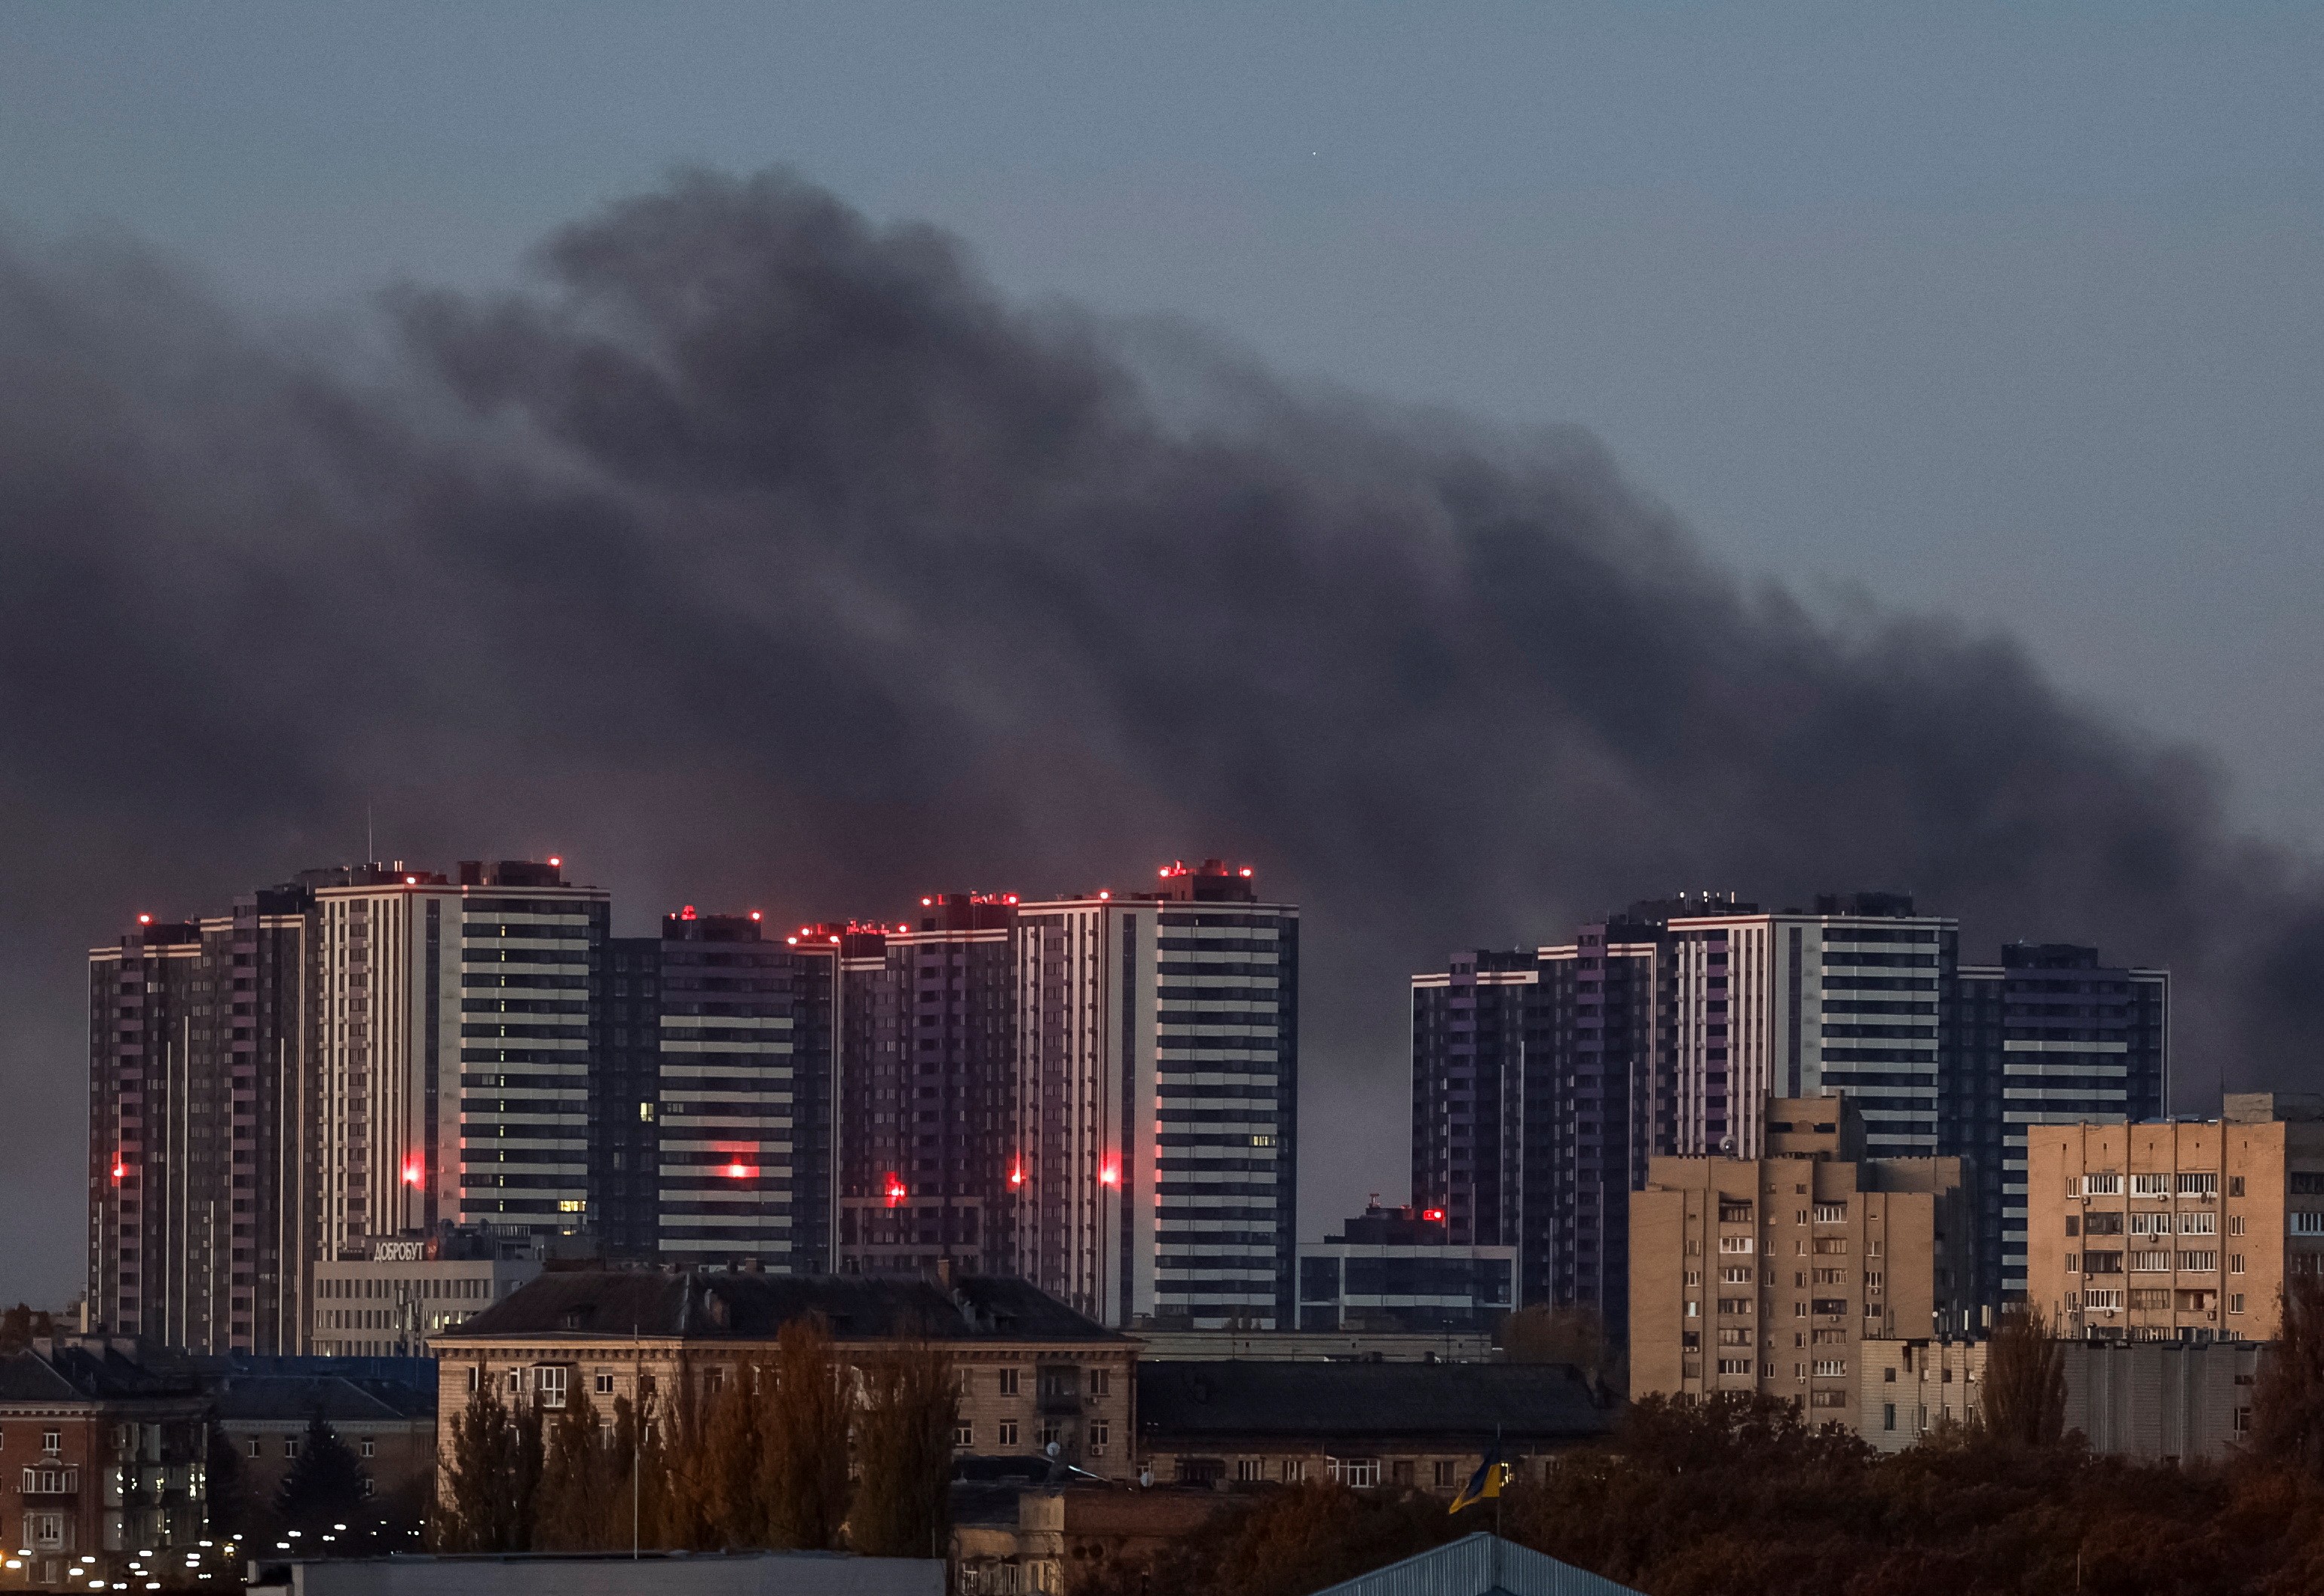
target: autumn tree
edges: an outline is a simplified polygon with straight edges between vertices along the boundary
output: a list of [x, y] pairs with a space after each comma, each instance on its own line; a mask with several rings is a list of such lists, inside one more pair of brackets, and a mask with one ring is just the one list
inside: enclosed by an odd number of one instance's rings
[[948, 1517], [948, 1484], [952, 1462], [951, 1435], [957, 1416], [958, 1391], [951, 1360], [933, 1342], [900, 1343], [867, 1361], [862, 1370], [864, 1404], [855, 1425], [859, 1481], [847, 1526], [853, 1549], [869, 1555], [926, 1557], [943, 1555]]
[[[837, 1546], [848, 1510], [848, 1461], [851, 1384], [846, 1369], [836, 1365], [829, 1329], [820, 1315], [806, 1315], [789, 1320], [781, 1329], [771, 1370], [772, 1398], [761, 1460], [761, 1493], [765, 1509], [766, 1545], [782, 1549], [828, 1549]], [[948, 1466], [951, 1416], [946, 1416], [945, 1457]]]
[[2280, 1298], [2281, 1324], [2272, 1354], [2264, 1359], [2254, 1394], [2250, 1444], [2254, 1454], [2300, 1469], [2312, 1476], [2324, 1476], [2324, 1276], [2293, 1276]]
[[52, 1317], [48, 1312], [32, 1309], [29, 1305], [21, 1303], [0, 1313], [0, 1356], [25, 1350], [33, 1339], [51, 1336], [55, 1333]]
[[1979, 1416], [1986, 1435], [2007, 1444], [2046, 1447], [2059, 1440], [2062, 1431], [2066, 1394], [2062, 1352], [2038, 1307], [2018, 1306], [2005, 1312], [1988, 1339]]
[[[611, 1435], [586, 1389], [573, 1392], [566, 1407], [544, 1423], [542, 1466], [531, 1540], [534, 1549], [549, 1551], [600, 1550], [628, 1543], [627, 1453], [616, 1457]], [[622, 1512], [614, 1515], [618, 1485]]]
[[438, 1503], [437, 1545], [443, 1550], [484, 1552], [530, 1550], [542, 1456], [541, 1426], [538, 1410], [527, 1403], [514, 1411], [502, 1400], [493, 1379], [483, 1379], [452, 1427], [452, 1456], [445, 1471], [444, 1498]]

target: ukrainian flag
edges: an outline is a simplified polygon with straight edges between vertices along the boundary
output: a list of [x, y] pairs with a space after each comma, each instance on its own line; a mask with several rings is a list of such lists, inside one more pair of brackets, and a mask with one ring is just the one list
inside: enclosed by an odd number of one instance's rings
[[1499, 1498], [1507, 1471], [1501, 1460], [1499, 1444], [1498, 1439], [1468, 1482], [1452, 1501], [1449, 1512], [1455, 1513], [1482, 1499]]

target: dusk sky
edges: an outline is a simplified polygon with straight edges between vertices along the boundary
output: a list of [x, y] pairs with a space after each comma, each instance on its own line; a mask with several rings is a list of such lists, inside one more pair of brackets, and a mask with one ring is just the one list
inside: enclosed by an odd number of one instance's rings
[[[191, 263], [226, 304], [314, 330], [351, 327], [375, 291], [404, 280], [474, 295], [519, 282], [540, 239], [687, 166], [737, 176], [784, 166], [880, 223], [923, 220], [954, 234], [1008, 300], [1181, 320], [1237, 343], [1295, 384], [1461, 411], [1508, 429], [1578, 426], [1604, 443], [1635, 494], [1676, 512], [1715, 567], [1785, 586], [1838, 633], [1908, 611], [2013, 635], [2070, 700], [2220, 761], [2229, 821], [2312, 851], [2324, 835], [2324, 9], [2307, 5], [1401, 6], [222, 5], [0, 7], [0, 239], [32, 253], [95, 231]], [[1375, 1186], [1401, 1200], [1397, 1126], [1311, 1189], [1306, 1235]], [[0, 1258], [0, 1294], [60, 1302], [77, 1287], [76, 1237]], [[81, 1082], [70, 1029], [40, 1021], [0, 1061], [13, 1086], [40, 1070]], [[32, 1130], [68, 1151], [40, 1165], [62, 1198], [11, 1210], [72, 1225], [79, 1200], [77, 1127], [53, 1117]], [[236, 856], [216, 869], [249, 885], [310, 861]], [[51, 928], [73, 956], [128, 906]]]

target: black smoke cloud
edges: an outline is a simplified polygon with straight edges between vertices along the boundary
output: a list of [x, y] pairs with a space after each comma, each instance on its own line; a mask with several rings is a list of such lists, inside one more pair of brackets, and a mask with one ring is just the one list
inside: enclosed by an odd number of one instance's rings
[[346, 328], [260, 326], [117, 242], [0, 254], [0, 1054], [10, 1104], [0, 1165], [13, 1289], [69, 1291], [79, 1254], [84, 1059], [81, 952], [138, 912], [213, 913], [238, 889], [363, 851], [368, 811], [384, 857], [564, 852], [634, 926], [676, 902], [762, 906], [777, 916], [897, 915], [923, 890], [1127, 887], [1174, 854], [1226, 853], [1307, 906], [1308, 1228], [1374, 1187], [1400, 1195], [1404, 977], [1460, 946], [1545, 938], [1628, 898], [1716, 885], [1782, 904], [1831, 887], [1895, 886], [1963, 917], [1971, 946], [2011, 936], [2086, 939], [2179, 973], [2181, 1102], [2196, 1105], [2218, 1080], [2294, 1084], [2306, 1074], [2324, 918], [2309, 863], [2229, 833], [2208, 766], [2063, 700], [2014, 646], [1928, 619], [1815, 617], [1780, 592], [1738, 586], [1580, 435], [1512, 433], [1288, 387], [1197, 336], [1004, 302], [937, 232], [875, 226], [807, 183], [779, 175], [679, 178], [550, 239], [531, 287], [482, 300], [406, 287]]

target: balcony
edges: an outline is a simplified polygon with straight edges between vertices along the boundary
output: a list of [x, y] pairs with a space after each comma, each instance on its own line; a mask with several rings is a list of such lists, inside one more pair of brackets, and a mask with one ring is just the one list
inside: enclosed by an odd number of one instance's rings
[[22, 1470], [21, 1493], [27, 1498], [38, 1496], [60, 1496], [75, 1494], [78, 1489], [78, 1469], [75, 1467], [44, 1467], [28, 1466]]

